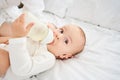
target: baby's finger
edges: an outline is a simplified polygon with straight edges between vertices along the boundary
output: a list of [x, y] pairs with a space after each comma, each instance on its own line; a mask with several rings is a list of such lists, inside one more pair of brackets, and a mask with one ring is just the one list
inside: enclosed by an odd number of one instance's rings
[[53, 31], [58, 28], [54, 25], [55, 24], [49, 23], [47, 24], [48, 28], [49, 28]]
[[55, 24], [51, 23], [47, 23], [47, 26], [50, 28], [57, 28]]

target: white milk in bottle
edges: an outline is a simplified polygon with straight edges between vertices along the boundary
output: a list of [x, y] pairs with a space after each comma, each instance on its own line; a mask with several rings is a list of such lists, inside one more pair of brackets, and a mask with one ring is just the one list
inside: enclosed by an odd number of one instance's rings
[[53, 34], [52, 30], [47, 27], [47, 24], [44, 23], [39, 21], [40, 20], [36, 18], [38, 17], [35, 17], [32, 13], [28, 12], [24, 12], [25, 16], [25, 24], [27, 25], [32, 22], [34, 23], [33, 27], [31, 28], [27, 36], [31, 38], [31, 39], [35, 41], [39, 41], [44, 44], [46, 44], [52, 42], [53, 38]]

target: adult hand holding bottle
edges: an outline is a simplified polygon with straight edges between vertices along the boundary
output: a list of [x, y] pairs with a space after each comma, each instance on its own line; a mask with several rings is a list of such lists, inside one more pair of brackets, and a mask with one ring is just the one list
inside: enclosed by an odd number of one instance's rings
[[11, 34], [12, 36], [11, 37], [15, 38], [19, 37], [23, 37], [27, 35], [33, 25], [32, 21], [31, 23], [29, 23], [26, 27], [25, 22], [25, 18], [24, 20], [25, 14], [23, 14], [19, 16], [11, 25]]

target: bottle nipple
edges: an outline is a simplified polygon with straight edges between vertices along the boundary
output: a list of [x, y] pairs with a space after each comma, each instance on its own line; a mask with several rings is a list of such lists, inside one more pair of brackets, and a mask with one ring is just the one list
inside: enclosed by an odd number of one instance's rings
[[46, 38], [42, 40], [41, 43], [45, 44], [44, 43], [46, 44], [52, 42], [54, 37], [53, 36], [53, 32], [49, 27], [48, 32], [48, 33], [46, 37], [44, 37]]

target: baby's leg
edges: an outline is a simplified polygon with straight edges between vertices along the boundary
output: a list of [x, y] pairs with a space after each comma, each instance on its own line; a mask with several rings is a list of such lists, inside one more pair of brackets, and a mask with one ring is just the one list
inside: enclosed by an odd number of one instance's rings
[[3, 76], [6, 72], [10, 65], [9, 56], [8, 52], [0, 48], [0, 76]]

